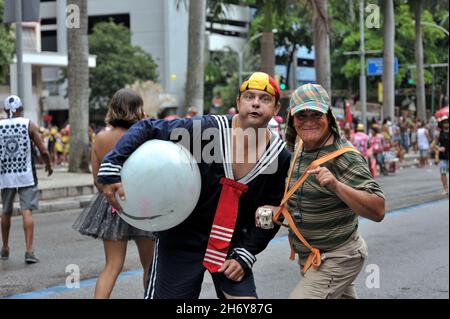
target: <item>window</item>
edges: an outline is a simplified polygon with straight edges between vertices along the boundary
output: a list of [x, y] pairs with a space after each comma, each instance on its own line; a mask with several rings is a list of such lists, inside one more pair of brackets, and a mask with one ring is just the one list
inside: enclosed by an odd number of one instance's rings
[[41, 31], [41, 49], [42, 51], [46, 51], [57, 52], [57, 34], [56, 30], [50, 30], [46, 31]]

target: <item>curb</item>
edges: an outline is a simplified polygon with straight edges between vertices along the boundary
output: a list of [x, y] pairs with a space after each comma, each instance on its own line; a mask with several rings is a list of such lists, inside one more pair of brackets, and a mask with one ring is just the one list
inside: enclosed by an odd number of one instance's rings
[[[73, 197], [69, 197], [61, 198], [50, 200], [41, 200], [39, 203], [39, 209], [34, 211], [33, 210], [33, 214], [40, 214], [56, 212], [67, 211], [73, 210], [82, 209], [88, 206], [94, 194], [85, 195]], [[15, 203], [12, 216], [17, 216], [21, 215], [20, 205], [17, 201]], [[0, 208], [2, 208], [1, 204]]]
[[39, 197], [41, 201], [63, 198], [72, 197], [76, 197], [80, 196], [91, 195], [95, 193], [95, 189], [94, 185], [76, 185], [78, 186], [73, 186], [61, 187], [53, 188], [39, 189]]

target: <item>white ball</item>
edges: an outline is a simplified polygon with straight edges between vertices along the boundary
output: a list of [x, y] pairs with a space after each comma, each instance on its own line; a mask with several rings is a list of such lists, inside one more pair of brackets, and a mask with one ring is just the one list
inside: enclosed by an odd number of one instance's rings
[[173, 227], [181, 223], [191, 214], [197, 203], [201, 189], [201, 178], [198, 166], [190, 152], [180, 144], [161, 140], [151, 140], [140, 146], [124, 163], [121, 173], [121, 180], [125, 195], [125, 201], [117, 198], [124, 212], [118, 212], [119, 216], [129, 224], [140, 229], [150, 231], [162, 231]]

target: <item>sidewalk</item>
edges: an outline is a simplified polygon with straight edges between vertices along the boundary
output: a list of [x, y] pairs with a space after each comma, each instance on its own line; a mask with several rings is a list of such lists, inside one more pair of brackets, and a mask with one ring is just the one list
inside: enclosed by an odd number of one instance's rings
[[[419, 152], [415, 152], [411, 151], [409, 153], [405, 154], [403, 163], [399, 164], [404, 168], [409, 167], [417, 167], [419, 163]], [[431, 159], [430, 160], [431, 162]]]

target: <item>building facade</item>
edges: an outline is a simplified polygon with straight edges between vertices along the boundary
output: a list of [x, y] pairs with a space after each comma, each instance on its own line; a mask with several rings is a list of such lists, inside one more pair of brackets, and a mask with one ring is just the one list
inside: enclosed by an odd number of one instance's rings
[[[178, 7], [175, 0], [88, 0], [89, 32], [97, 22], [112, 20], [129, 28], [131, 33], [131, 44], [140, 46], [151, 55], [158, 66], [158, 83], [162, 86], [164, 93], [170, 95], [175, 98], [177, 106], [183, 105], [185, 98], [185, 87], [187, 71], [188, 31], [188, 8], [182, 4]], [[32, 119], [41, 124], [43, 115], [51, 114], [59, 126], [68, 118], [68, 102], [66, 96], [66, 84], [60, 84], [61, 68], [65, 66], [61, 59], [67, 56], [67, 37], [66, 20], [68, 13], [67, 0], [41, 0], [40, 7], [40, 22], [35, 24], [34, 36], [37, 47], [24, 53], [24, 62], [28, 61], [31, 54], [41, 56], [40, 60], [26, 67], [30, 75], [27, 79], [32, 84], [31, 97], [27, 99], [27, 104], [33, 105]], [[246, 41], [248, 30], [252, 15], [250, 7], [230, 6], [219, 20], [208, 19], [206, 26], [207, 49], [212, 51], [219, 50], [240, 50]], [[11, 65], [11, 91], [15, 92], [15, 65]], [[90, 67], [95, 67], [95, 57], [91, 57]], [[0, 92], [3, 96], [7, 92]], [[62, 64], [54, 62], [59, 60]]]

